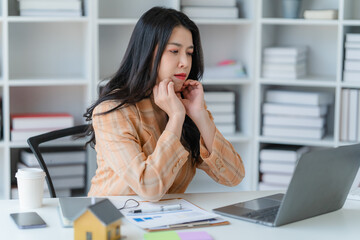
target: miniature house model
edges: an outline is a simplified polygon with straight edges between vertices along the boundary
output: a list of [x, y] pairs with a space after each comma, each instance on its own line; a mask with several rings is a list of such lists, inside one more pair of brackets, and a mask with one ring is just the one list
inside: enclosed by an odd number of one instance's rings
[[88, 207], [74, 222], [74, 240], [110, 240], [121, 239], [120, 231], [121, 217], [123, 216], [120, 212], [107, 198], [97, 203]]

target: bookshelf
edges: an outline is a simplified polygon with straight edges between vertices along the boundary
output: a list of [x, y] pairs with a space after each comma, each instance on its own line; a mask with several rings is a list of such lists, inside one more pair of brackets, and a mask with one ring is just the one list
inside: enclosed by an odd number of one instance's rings
[[[1, 64], [0, 79], [3, 119], [3, 137], [0, 143], [0, 179], [2, 183], [0, 187], [0, 198], [10, 198], [11, 185], [14, 180], [14, 176], [21, 149], [29, 148], [27, 143], [11, 141], [10, 130], [11, 126], [10, 115], [14, 113], [57, 112], [68, 112], [74, 116], [75, 124], [80, 124], [84, 122], [82, 115], [86, 107], [90, 104], [92, 85], [91, 59], [92, 53], [91, 49], [92, 43], [91, 7], [88, 0], [84, 0], [84, 16], [80, 17], [25, 17], [19, 16], [19, 2], [15, 0], [1, 0], [0, 5], [1, 12], [0, 21], [0, 60]], [[84, 143], [64, 141], [47, 145], [56, 147], [79, 146]]]
[[[251, 173], [255, 174], [259, 174], [259, 151], [265, 146], [269, 144], [280, 144], [303, 145], [307, 146], [314, 150], [321, 148], [335, 147], [340, 145], [351, 144], [351, 142], [345, 142], [340, 140], [341, 91], [344, 88], [359, 88], [359, 84], [343, 82], [344, 41], [346, 33], [350, 33], [359, 32], [359, 2], [350, 0], [313, 1], [307, 0], [302, 1], [301, 17], [305, 9], [338, 9], [338, 19], [332, 20], [313, 20], [300, 18], [294, 19], [286, 19], [281, 17], [280, 6], [280, 1], [270, 0], [259, 1], [258, 10], [257, 39], [256, 78], [255, 85], [256, 93], [255, 138], [254, 144], [255, 149]], [[267, 137], [262, 135], [262, 122], [261, 105], [264, 100], [265, 91], [270, 88], [307, 91], [318, 91], [331, 92], [334, 96], [334, 104], [330, 107], [327, 118], [327, 134], [320, 140], [314, 140], [273, 137]], [[307, 60], [308, 74], [306, 77], [294, 80], [289, 80], [267, 79], [262, 77], [261, 69], [262, 63], [262, 52], [264, 48], [273, 45], [308, 45], [310, 53]], [[256, 189], [258, 186], [259, 175], [254, 175], [251, 188]]]
[[[243, 158], [246, 169], [246, 177], [240, 185], [234, 188], [229, 188], [216, 184], [199, 170], [187, 192], [254, 190], [258, 188], [259, 176], [259, 151], [269, 144], [280, 144], [303, 145], [315, 149], [328, 148], [351, 143], [340, 140], [341, 91], [345, 88], [360, 89], [360, 82], [342, 82], [345, 33], [360, 33], [360, 4], [358, 0], [302, 0], [302, 12], [306, 9], [338, 9], [339, 17], [335, 20], [286, 19], [282, 17], [280, 0], [236, 0], [239, 7], [239, 19], [193, 19], [200, 29], [204, 53], [205, 66], [211, 66], [224, 59], [234, 59], [240, 61], [246, 67], [247, 77], [235, 79], [218, 78], [201, 80], [206, 90], [230, 90], [236, 92], [236, 133], [226, 136]], [[51, 111], [67, 111], [75, 116], [75, 124], [81, 124], [83, 120], [82, 115], [86, 107], [97, 97], [100, 80], [108, 79], [117, 69], [127, 46], [132, 31], [140, 15], [153, 6], [162, 6], [181, 9], [181, 0], [135, 0], [131, 1], [117, 0], [84, 0], [84, 16], [76, 18], [24, 17], [19, 16], [17, 0], [0, 0], [0, 95], [2, 99], [3, 123], [3, 137], [0, 141], [0, 190], [0, 199], [10, 198], [11, 179], [14, 173], [14, 164], [18, 159], [18, 152], [28, 146], [25, 142], [11, 142], [10, 137], [10, 114], [20, 112]], [[320, 140], [272, 137], [262, 135], [262, 117], [261, 108], [266, 89], [283, 89], [308, 91], [312, 90], [330, 92], [334, 95], [334, 105], [330, 108], [327, 120], [328, 124], [326, 137]], [[263, 49], [273, 45], [308, 45], [310, 49], [308, 60], [308, 73], [306, 77], [294, 80], [284, 80], [264, 78], [261, 71]], [[89, 179], [94, 173], [96, 166], [94, 159], [88, 167]], [[69, 146], [71, 142], [54, 144], [58, 146]]]

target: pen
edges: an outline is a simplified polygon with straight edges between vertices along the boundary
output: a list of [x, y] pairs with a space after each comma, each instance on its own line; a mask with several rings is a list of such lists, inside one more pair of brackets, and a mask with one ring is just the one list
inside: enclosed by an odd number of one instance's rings
[[182, 209], [182, 208], [181, 204], [173, 204], [175, 205], [171, 205], [157, 206], [144, 208], [140, 209], [136, 209], [132, 211], [129, 212], [133, 213], [145, 213], [156, 212], [160, 212], [169, 211], [178, 210]]

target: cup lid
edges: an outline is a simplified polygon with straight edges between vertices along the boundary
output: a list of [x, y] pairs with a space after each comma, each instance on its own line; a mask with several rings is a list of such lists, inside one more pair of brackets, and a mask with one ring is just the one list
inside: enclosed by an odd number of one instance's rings
[[40, 178], [45, 177], [45, 172], [40, 168], [21, 168], [20, 170], [19, 168], [15, 176], [17, 178], [25, 178], [29, 179]]

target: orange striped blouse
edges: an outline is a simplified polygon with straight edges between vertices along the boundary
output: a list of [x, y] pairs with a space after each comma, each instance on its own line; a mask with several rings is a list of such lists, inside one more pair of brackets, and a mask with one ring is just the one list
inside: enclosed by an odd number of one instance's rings
[[195, 174], [197, 168], [204, 170], [212, 179], [221, 184], [232, 186], [239, 184], [244, 177], [245, 171], [242, 159], [232, 146], [217, 129], [215, 135], [211, 155], [207, 150], [201, 137], [200, 142], [200, 162], [193, 167], [191, 160], [191, 156], [181, 143], [179, 138], [171, 132], [166, 130], [162, 132], [156, 120], [151, 100], [147, 98], [133, 105], [125, 107], [104, 115], [95, 115], [111, 109], [120, 102], [114, 101], [107, 101], [102, 103], [95, 108], [93, 116], [93, 125], [96, 139], [97, 165], [96, 173], [91, 182], [91, 186], [88, 196], [138, 195], [144, 199], [152, 201], [159, 201], [165, 193], [184, 193]]

